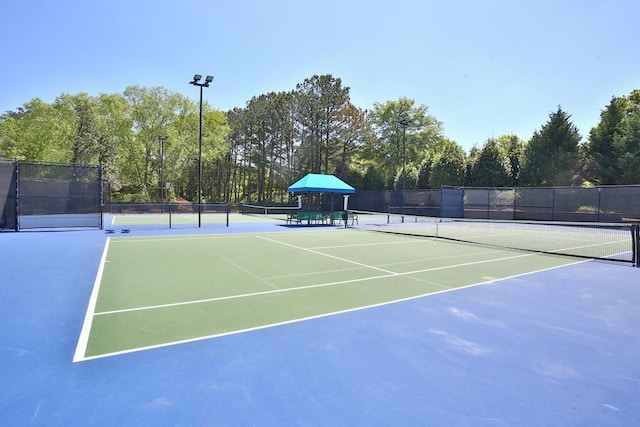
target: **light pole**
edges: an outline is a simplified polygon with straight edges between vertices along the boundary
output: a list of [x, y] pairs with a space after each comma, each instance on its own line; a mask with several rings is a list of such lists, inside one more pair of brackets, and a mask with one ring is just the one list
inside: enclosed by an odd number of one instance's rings
[[201, 227], [202, 194], [202, 141], [203, 107], [203, 88], [208, 87], [213, 80], [213, 76], [206, 76], [205, 81], [201, 83], [202, 75], [196, 74], [190, 84], [200, 87], [199, 114], [199, 144], [198, 167], [198, 227]]
[[411, 120], [407, 118], [403, 118], [397, 122], [399, 125], [403, 126], [403, 141], [402, 164], [402, 201], [403, 201], [402, 205], [404, 206], [404, 196], [406, 181], [406, 130], [408, 125], [410, 124]]
[[160, 176], [161, 201], [161, 203], [164, 203], [165, 201], [164, 193], [165, 189], [164, 176], [164, 142], [167, 138], [167, 136], [161, 133], [158, 137], [160, 144], [160, 155], [161, 159]]

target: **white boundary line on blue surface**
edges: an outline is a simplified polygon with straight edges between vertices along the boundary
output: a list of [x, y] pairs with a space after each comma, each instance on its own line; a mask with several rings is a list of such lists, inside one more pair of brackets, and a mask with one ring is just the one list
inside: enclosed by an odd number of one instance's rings
[[197, 341], [252, 331], [350, 312], [392, 304], [438, 294], [496, 282], [586, 262], [589, 260], [582, 260], [561, 265], [519, 274], [507, 277], [494, 279], [459, 287], [450, 288], [399, 299], [328, 313], [271, 324], [233, 331], [160, 344], [87, 357], [85, 356], [93, 318], [95, 316], [179, 306], [258, 296], [262, 295], [303, 290], [313, 288], [331, 286], [410, 275], [420, 273], [494, 262], [540, 255], [540, 253], [529, 253], [512, 256], [476, 261], [399, 273], [381, 269], [309, 249], [259, 236], [261, 239], [326, 256], [365, 267], [369, 267], [389, 273], [383, 275], [290, 288], [198, 300], [101, 312], [95, 312], [102, 277], [111, 238], [107, 238], [98, 270], [73, 361], [78, 362], [102, 358]]
[[86, 360], [85, 356], [96, 305], [101, 283], [101, 281], [111, 238], [107, 237], [101, 259], [92, 291], [79, 338], [73, 359], [73, 363]]
[[209, 339], [233, 335], [301, 322], [373, 308], [409, 301], [438, 294], [446, 293], [488, 284], [509, 280], [520, 277], [566, 267], [587, 262], [588, 260], [579, 261], [529, 272], [519, 274], [507, 277], [494, 279], [459, 287], [441, 290], [390, 301], [389, 301], [338, 311], [286, 321], [226, 332], [193, 338], [130, 349], [87, 357], [77, 360], [78, 361], [86, 361], [110, 357], [171, 346], [201, 341]]

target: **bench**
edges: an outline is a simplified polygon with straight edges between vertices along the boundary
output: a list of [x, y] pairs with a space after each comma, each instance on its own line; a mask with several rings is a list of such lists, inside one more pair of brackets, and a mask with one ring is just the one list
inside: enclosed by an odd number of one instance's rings
[[286, 224], [291, 224], [295, 221], [297, 223], [299, 223], [299, 221], [297, 218], [297, 213], [299, 212], [289, 212], [288, 214], [287, 212]]
[[347, 211], [348, 215], [348, 221], [351, 221], [351, 225], [353, 225], [355, 221], [355, 224], [359, 224], [358, 223], [358, 219], [357, 215], [350, 211]]
[[[329, 213], [329, 218], [330, 222], [332, 225], [337, 221], [338, 225], [342, 220], [343, 222], [343, 217], [344, 211], [334, 211]], [[351, 220], [351, 225], [358, 224], [358, 217], [353, 212], [349, 211], [347, 211], [347, 222]]]
[[324, 223], [326, 220], [326, 216], [321, 212], [299, 211], [295, 213], [295, 218], [294, 220], [298, 223], [305, 221], [309, 224], [314, 223]]

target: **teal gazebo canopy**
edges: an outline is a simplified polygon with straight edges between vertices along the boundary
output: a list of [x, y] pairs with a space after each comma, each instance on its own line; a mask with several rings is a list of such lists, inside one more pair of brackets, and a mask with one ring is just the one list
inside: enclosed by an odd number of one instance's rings
[[288, 188], [288, 192], [295, 193], [305, 192], [306, 193], [312, 192], [323, 193], [335, 193], [348, 194], [355, 193], [355, 189], [340, 179], [333, 175], [315, 174], [308, 174], [290, 186]]

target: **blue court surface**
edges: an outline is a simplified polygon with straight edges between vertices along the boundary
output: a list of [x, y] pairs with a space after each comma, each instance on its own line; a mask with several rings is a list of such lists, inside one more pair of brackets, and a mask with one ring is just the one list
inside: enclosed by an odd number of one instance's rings
[[[74, 363], [73, 358], [107, 238], [111, 235], [102, 230], [0, 233], [0, 298], [2, 306], [0, 313], [0, 425], [12, 426], [424, 426], [640, 426], [640, 270], [627, 265], [592, 261], [571, 262], [564, 266], [388, 304], [207, 339]], [[199, 230], [203, 233], [290, 231], [287, 227], [256, 223]], [[128, 235], [195, 233], [191, 230], [132, 230]]]

